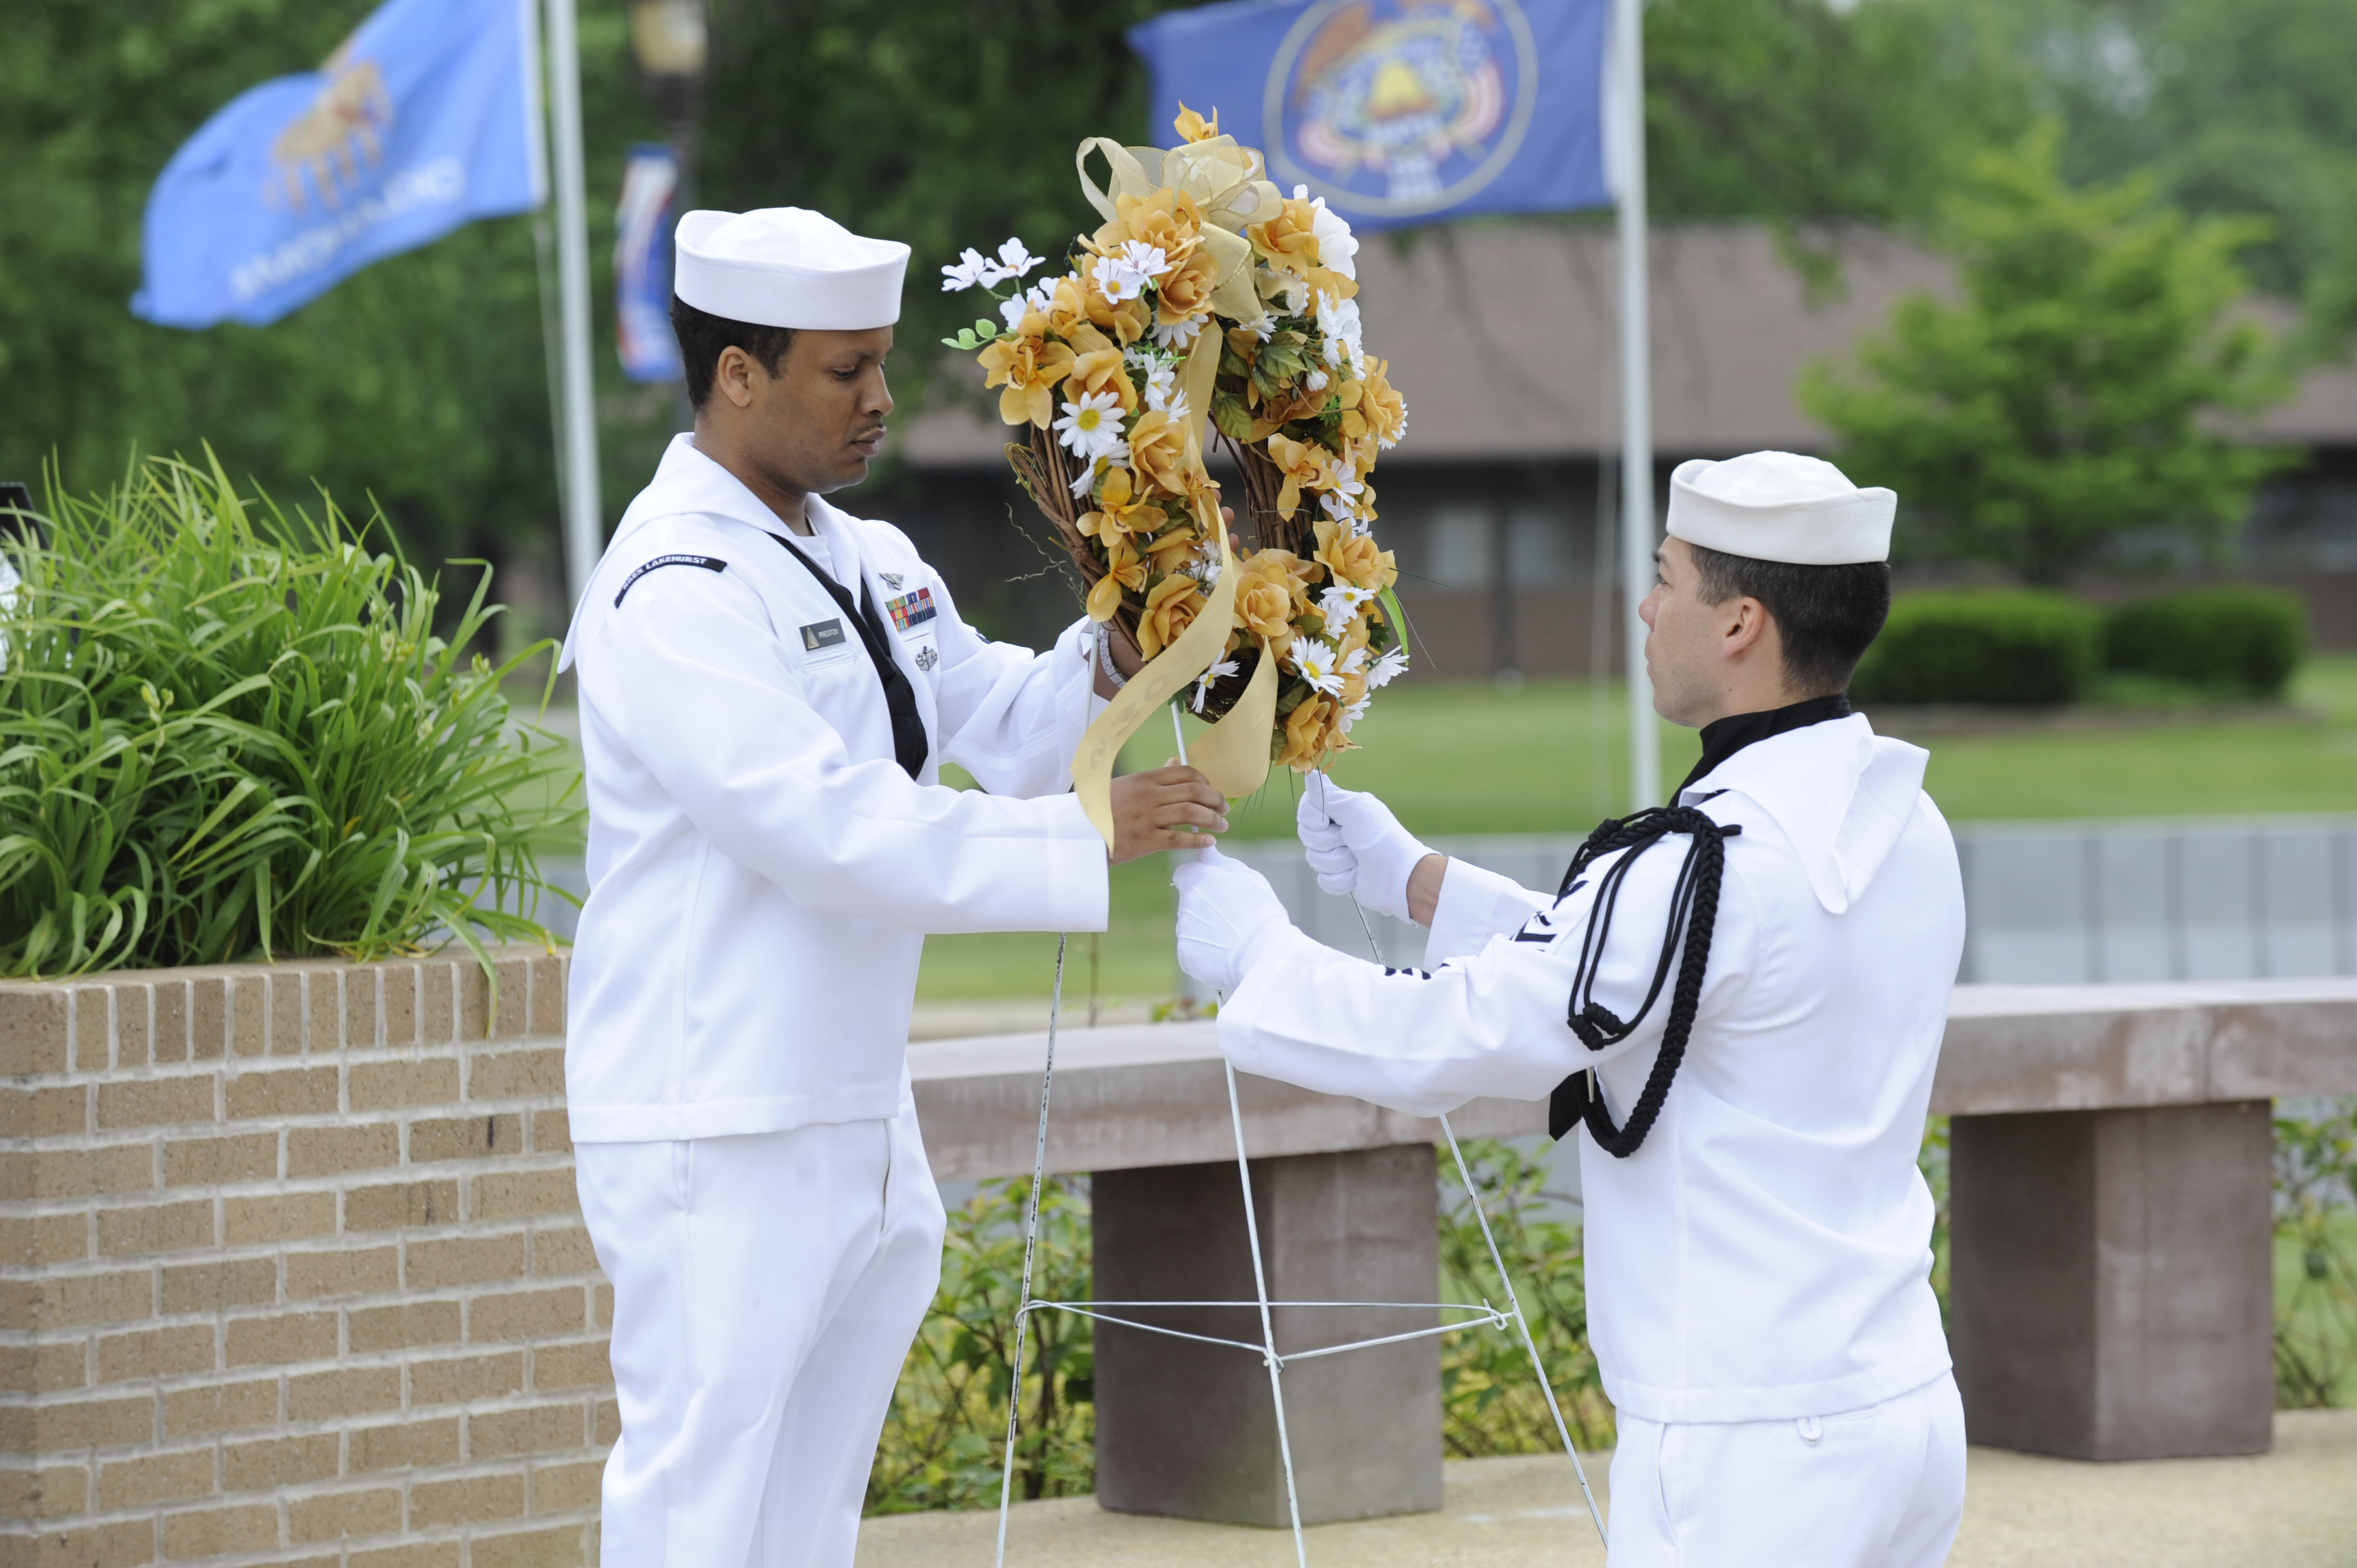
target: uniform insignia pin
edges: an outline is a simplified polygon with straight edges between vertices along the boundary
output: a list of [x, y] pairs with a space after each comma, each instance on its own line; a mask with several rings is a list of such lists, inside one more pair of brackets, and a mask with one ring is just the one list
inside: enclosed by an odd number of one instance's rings
[[938, 652], [932, 646], [927, 646], [920, 649], [915, 657], [915, 663], [920, 671], [929, 671], [938, 663]]
[[902, 586], [904, 579], [901, 575], [889, 573], [878, 573], [879, 578], [888, 588], [897, 591]]

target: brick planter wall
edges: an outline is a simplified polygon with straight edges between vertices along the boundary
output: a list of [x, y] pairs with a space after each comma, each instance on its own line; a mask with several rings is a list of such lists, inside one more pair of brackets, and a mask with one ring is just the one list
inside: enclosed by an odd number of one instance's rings
[[577, 1213], [561, 1086], [565, 961], [528, 952], [501, 959], [496, 1018], [481, 970], [468, 961], [307, 963], [113, 974], [81, 983], [0, 984], [0, 1564], [104, 1568], [180, 1562], [350, 1568], [570, 1568], [594, 1561], [598, 1466], [616, 1427], [605, 1346], [610, 1304]]

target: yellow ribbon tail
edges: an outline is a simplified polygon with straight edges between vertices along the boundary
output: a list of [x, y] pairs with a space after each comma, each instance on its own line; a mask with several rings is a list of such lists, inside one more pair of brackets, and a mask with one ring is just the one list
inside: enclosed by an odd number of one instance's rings
[[[1073, 785], [1087, 816], [1111, 849], [1115, 840], [1110, 793], [1113, 770], [1123, 746], [1161, 708], [1216, 661], [1225, 650], [1233, 618], [1237, 572], [1226, 536], [1215, 515], [1211, 531], [1219, 542], [1221, 573], [1205, 606], [1177, 639], [1128, 680], [1083, 735], [1072, 762]], [[1273, 706], [1266, 723], [1273, 723]]]
[[1189, 760], [1224, 796], [1234, 800], [1254, 794], [1264, 786], [1269, 774], [1279, 683], [1276, 655], [1263, 642], [1260, 658], [1243, 693], [1229, 711], [1188, 747]]

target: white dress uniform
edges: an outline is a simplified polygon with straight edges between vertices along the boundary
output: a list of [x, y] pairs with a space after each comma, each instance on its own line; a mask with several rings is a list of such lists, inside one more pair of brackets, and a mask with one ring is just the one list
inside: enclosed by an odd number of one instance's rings
[[[918, 1135], [905, 1061], [908, 1022], [925, 932], [1103, 929], [1107, 911], [1106, 849], [1070, 791], [1069, 759], [1097, 704], [1085, 622], [1044, 655], [984, 640], [961, 621], [946, 587], [899, 531], [810, 499], [803, 539], [683, 434], [624, 517], [584, 597], [563, 657], [576, 671], [589, 810], [589, 896], [579, 924], [568, 1002], [567, 1094], [585, 1219], [615, 1293], [612, 1351], [622, 1431], [605, 1474], [602, 1562], [639, 1568], [849, 1568], [868, 1466], [896, 1377], [938, 1279], [943, 1214]], [[922, 723], [926, 758], [913, 778], [901, 762], [879, 669], [821, 571], [857, 607], [870, 602]], [[990, 794], [940, 787], [940, 761], [963, 765]], [[682, 247], [714, 226], [700, 213], [682, 223]], [[888, 296], [897, 314], [901, 246]]]
[[[1962, 1515], [1963, 1421], [1930, 1273], [1933, 1200], [1915, 1165], [1965, 924], [1958, 862], [1949, 828], [1921, 786], [1927, 756], [1851, 714], [1776, 732], [1743, 746], [1681, 791], [1678, 802], [1732, 825], [1700, 998], [1684, 1058], [1648, 1136], [1624, 1159], [1581, 1137], [1588, 1324], [1603, 1384], [1620, 1418], [1611, 1483], [1612, 1568], [1929, 1568], [1943, 1560]], [[1609, 1116], [1625, 1122], [1652, 1072], [1671, 1008], [1669, 985], [1624, 1039], [1592, 1050], [1566, 1021], [1591, 922], [1622, 851], [1594, 859], [1558, 899], [1451, 859], [1433, 919], [1425, 971], [1386, 971], [1325, 947], [1287, 926], [1253, 931], [1248, 966], [1218, 1015], [1222, 1049], [1239, 1069], [1426, 1116], [1481, 1096], [1537, 1100], [1592, 1067]], [[1636, 1017], [1655, 983], [1679, 875], [1693, 839], [1677, 834], [1637, 854], [1609, 916], [1587, 995], [1622, 1020]], [[1182, 890], [1244, 875], [1231, 864], [1181, 870]], [[1214, 907], [1252, 893], [1233, 886], [1211, 897]]]

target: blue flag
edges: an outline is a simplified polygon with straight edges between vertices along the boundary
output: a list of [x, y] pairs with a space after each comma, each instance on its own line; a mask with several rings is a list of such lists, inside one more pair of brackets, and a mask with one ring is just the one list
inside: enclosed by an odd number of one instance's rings
[[135, 314], [159, 324], [195, 328], [231, 319], [257, 327], [276, 320], [371, 263], [428, 242], [475, 219], [536, 208], [544, 190], [531, 0], [390, 0], [367, 18], [318, 71], [277, 79], [246, 91], [216, 114], [171, 158], [150, 196], [144, 224], [145, 285], [132, 302]]
[[1151, 139], [1161, 145], [1182, 103], [1208, 117], [1217, 110], [1221, 130], [1266, 153], [1270, 178], [1286, 192], [1301, 184], [1361, 229], [1377, 229], [1485, 213], [1574, 209], [1610, 205], [1603, 156], [1602, 91], [1609, 0], [1232, 0], [1166, 14], [1130, 30], [1129, 40], [1153, 73]]
[[673, 240], [680, 166], [672, 147], [640, 143], [629, 148], [618, 210], [615, 252], [618, 354], [627, 378], [640, 382], [677, 381], [684, 378], [681, 354], [668, 314], [672, 297]]

